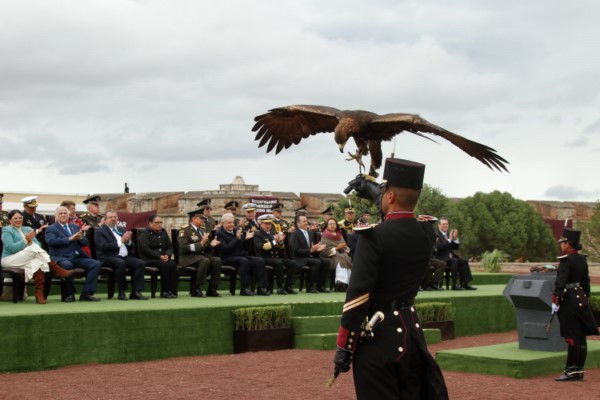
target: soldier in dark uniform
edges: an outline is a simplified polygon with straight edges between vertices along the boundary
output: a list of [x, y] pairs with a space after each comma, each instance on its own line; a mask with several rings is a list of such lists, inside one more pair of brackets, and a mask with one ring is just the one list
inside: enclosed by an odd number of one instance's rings
[[237, 215], [239, 204], [236, 200], [232, 200], [230, 201], [224, 205], [224, 213], [231, 213], [234, 217], [234, 225], [235, 227], [239, 226], [239, 219]]
[[288, 231], [291, 226], [290, 222], [282, 218], [282, 213], [284, 206], [282, 203], [277, 203], [272, 206], [271, 211], [273, 216], [272, 227], [272, 233], [277, 233], [282, 232], [287, 234]]
[[0, 228], [5, 226], [9, 226], [10, 224], [10, 219], [8, 216], [8, 212], [2, 209], [3, 205], [3, 198], [4, 194], [0, 192]]
[[103, 222], [104, 217], [100, 212], [100, 196], [92, 196], [82, 201], [87, 206], [87, 212], [81, 215], [80, 219], [93, 228], [99, 227]]
[[327, 223], [329, 219], [334, 218], [334, 209], [332, 206], [328, 206], [328, 207], [320, 213], [323, 215], [323, 221], [320, 225], [320, 231], [325, 231], [327, 228]]
[[245, 214], [245, 218], [240, 219], [240, 226], [242, 226], [244, 234], [245, 233], [250, 231], [254, 232], [258, 231], [260, 228], [256, 219], [256, 205], [253, 203], [246, 203], [241, 207]]
[[41, 242], [43, 247], [46, 247], [45, 242], [44, 231], [49, 224], [46, 219], [43, 215], [35, 212], [38, 206], [37, 200], [37, 196], [31, 196], [20, 199], [23, 203], [24, 208], [23, 213], [23, 226], [27, 226], [30, 227], [36, 231], [36, 238]]
[[213, 256], [212, 252], [220, 243], [215, 239], [210, 240], [210, 233], [205, 226], [205, 216], [200, 208], [199, 209], [188, 213], [190, 219], [190, 223], [180, 229], [178, 238], [179, 250], [179, 264], [184, 267], [191, 266], [197, 267], [195, 289], [191, 297], [205, 297], [201, 289], [201, 285], [205, 283], [207, 274], [210, 275], [206, 296], [213, 297], [222, 297], [217, 291], [220, 282], [222, 261], [221, 258]]
[[339, 226], [347, 235], [352, 233], [354, 229], [355, 225], [355, 212], [353, 208], [349, 207], [345, 209], [345, 218], [337, 222]]
[[[386, 216], [380, 225], [361, 232], [354, 258], [351, 276], [336, 343], [338, 347], [334, 360], [336, 371], [347, 372], [353, 363], [355, 391], [358, 399], [448, 399], [448, 394], [441, 371], [428, 351], [414, 302], [415, 297], [426, 270], [435, 238], [431, 224], [416, 220], [413, 211], [422, 187], [425, 166], [411, 161], [387, 158], [383, 178], [388, 181], [381, 188], [380, 202], [382, 213]], [[361, 328], [366, 319], [378, 311], [383, 312], [384, 320], [373, 329], [373, 339], [360, 341]]]
[[584, 369], [587, 353], [587, 341], [586, 336], [600, 334], [589, 303], [590, 287], [590, 280], [588, 266], [585, 257], [577, 252], [582, 249], [580, 242], [580, 231], [574, 229], [564, 228], [563, 234], [559, 241], [561, 253], [555, 284], [552, 307], [552, 312], [557, 314], [560, 324], [561, 335], [568, 344], [568, 350], [564, 374], [554, 380], [559, 381], [584, 380]]
[[205, 199], [196, 204], [199, 208], [198, 210], [202, 213], [205, 218], [204, 219], [205, 224], [204, 229], [206, 232], [214, 234], [215, 229], [217, 225], [217, 221], [210, 215], [212, 210], [211, 205], [211, 199]]
[[[261, 228], [255, 234], [254, 238], [255, 254], [265, 260], [265, 264], [273, 267], [278, 287], [277, 293], [281, 295], [292, 294], [298, 294], [293, 288], [295, 282], [296, 268], [295, 264], [289, 259], [284, 257], [285, 244], [284, 246], [285, 233], [281, 232], [273, 234], [271, 233], [272, 227], [272, 223], [274, 216], [271, 214], [264, 214], [258, 218]], [[286, 267], [287, 274], [284, 284], [284, 266]]]

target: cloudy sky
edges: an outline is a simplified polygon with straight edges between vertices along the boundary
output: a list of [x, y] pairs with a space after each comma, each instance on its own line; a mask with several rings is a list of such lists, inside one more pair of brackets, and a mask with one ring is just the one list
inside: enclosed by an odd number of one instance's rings
[[[261, 190], [340, 193], [359, 169], [337, 150], [332, 134], [320, 134], [275, 156], [257, 148], [252, 131], [253, 117], [275, 107], [294, 104], [319, 104], [344, 109], [364, 109], [378, 113], [413, 112], [449, 130], [494, 148], [510, 162], [510, 173], [493, 172], [441, 138], [437, 144], [407, 133], [397, 136], [395, 156], [427, 163], [426, 182], [453, 197], [467, 197], [477, 192], [506, 191], [521, 199], [597, 201], [600, 197], [600, 69], [600, 1], [535, 0], [523, 1], [460, 0], [448, 2], [421, 0], [322, 1], [242, 0], [237, 1], [171, 0], [1, 0], [0, 11], [0, 191], [84, 193], [121, 191], [126, 181], [134, 192], [213, 190], [241, 175], [248, 184], [258, 184]], [[395, 150], [391, 142], [384, 144], [385, 156]]]

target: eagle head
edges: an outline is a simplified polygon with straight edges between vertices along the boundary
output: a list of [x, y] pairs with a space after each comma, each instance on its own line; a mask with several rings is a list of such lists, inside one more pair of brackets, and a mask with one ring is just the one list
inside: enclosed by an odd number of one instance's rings
[[350, 118], [342, 118], [336, 127], [334, 133], [334, 140], [338, 145], [340, 152], [344, 153], [344, 148], [346, 143], [350, 137], [359, 132], [359, 125], [354, 119]]

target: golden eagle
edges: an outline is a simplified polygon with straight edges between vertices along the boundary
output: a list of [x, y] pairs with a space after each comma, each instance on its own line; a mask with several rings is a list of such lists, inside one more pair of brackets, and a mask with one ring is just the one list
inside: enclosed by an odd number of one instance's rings
[[266, 113], [255, 117], [256, 123], [252, 129], [256, 134], [255, 140], [260, 140], [259, 148], [268, 143], [267, 153], [276, 147], [276, 155], [283, 149], [299, 143], [304, 138], [324, 132], [334, 132], [334, 138], [342, 153], [349, 138], [353, 137], [357, 147], [356, 154], [350, 154], [351, 159], [356, 159], [363, 168], [361, 157], [370, 154], [371, 158], [370, 175], [377, 177], [376, 170], [381, 167], [382, 159], [381, 141], [388, 141], [401, 132], [406, 131], [436, 142], [421, 133], [428, 133], [442, 137], [492, 169], [508, 171], [506, 167], [507, 161], [492, 148], [457, 135], [431, 123], [415, 114], [396, 113], [381, 115], [361, 110], [340, 110], [331, 107], [310, 105], [293, 105], [273, 109]]

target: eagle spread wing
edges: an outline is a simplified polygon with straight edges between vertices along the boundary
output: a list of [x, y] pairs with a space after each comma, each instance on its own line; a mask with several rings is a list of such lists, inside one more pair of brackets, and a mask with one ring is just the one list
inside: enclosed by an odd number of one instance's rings
[[[366, 143], [371, 154], [371, 171], [380, 168], [382, 161], [381, 144], [384, 140], [388, 141], [396, 135], [406, 131], [436, 142], [422, 133], [427, 133], [444, 138], [491, 169], [508, 171], [505, 165], [509, 162], [495, 152], [496, 150], [485, 145], [472, 141], [433, 124], [415, 114], [396, 113], [380, 115], [361, 110], [345, 111], [330, 107], [309, 105], [295, 105], [272, 109], [267, 113], [255, 117], [256, 122], [252, 130], [256, 135], [255, 140], [260, 141], [259, 148], [268, 143], [267, 153], [276, 147], [276, 154], [285, 148], [289, 148], [293, 144], [297, 144], [304, 138], [324, 132], [334, 132], [336, 128], [347, 138], [352, 136], [360, 149], [362, 154], [366, 154]], [[352, 120], [354, 123], [337, 126], [341, 120], [345, 121]], [[358, 127], [359, 131], [350, 131], [350, 129]]]
[[338, 117], [341, 111], [331, 107], [304, 105], [296, 105], [272, 109], [268, 113], [260, 115], [255, 118], [256, 123], [252, 129], [253, 132], [257, 132], [255, 140], [260, 140], [259, 148], [263, 146], [268, 142], [267, 151], [268, 153], [276, 146], [276, 154], [280, 152], [283, 148], [288, 148], [293, 144], [297, 144], [304, 138], [320, 133], [329, 132], [333, 132], [339, 121]]
[[508, 161], [496, 153], [496, 150], [485, 145], [470, 140], [431, 123], [417, 115], [413, 114], [394, 113], [374, 117], [368, 126], [362, 133], [363, 138], [369, 140], [389, 140], [396, 135], [403, 131], [407, 131], [425, 138], [432, 140], [428, 137], [420, 133], [429, 133], [444, 138], [471, 156], [477, 159], [485, 165], [492, 169], [508, 171], [505, 165]]

